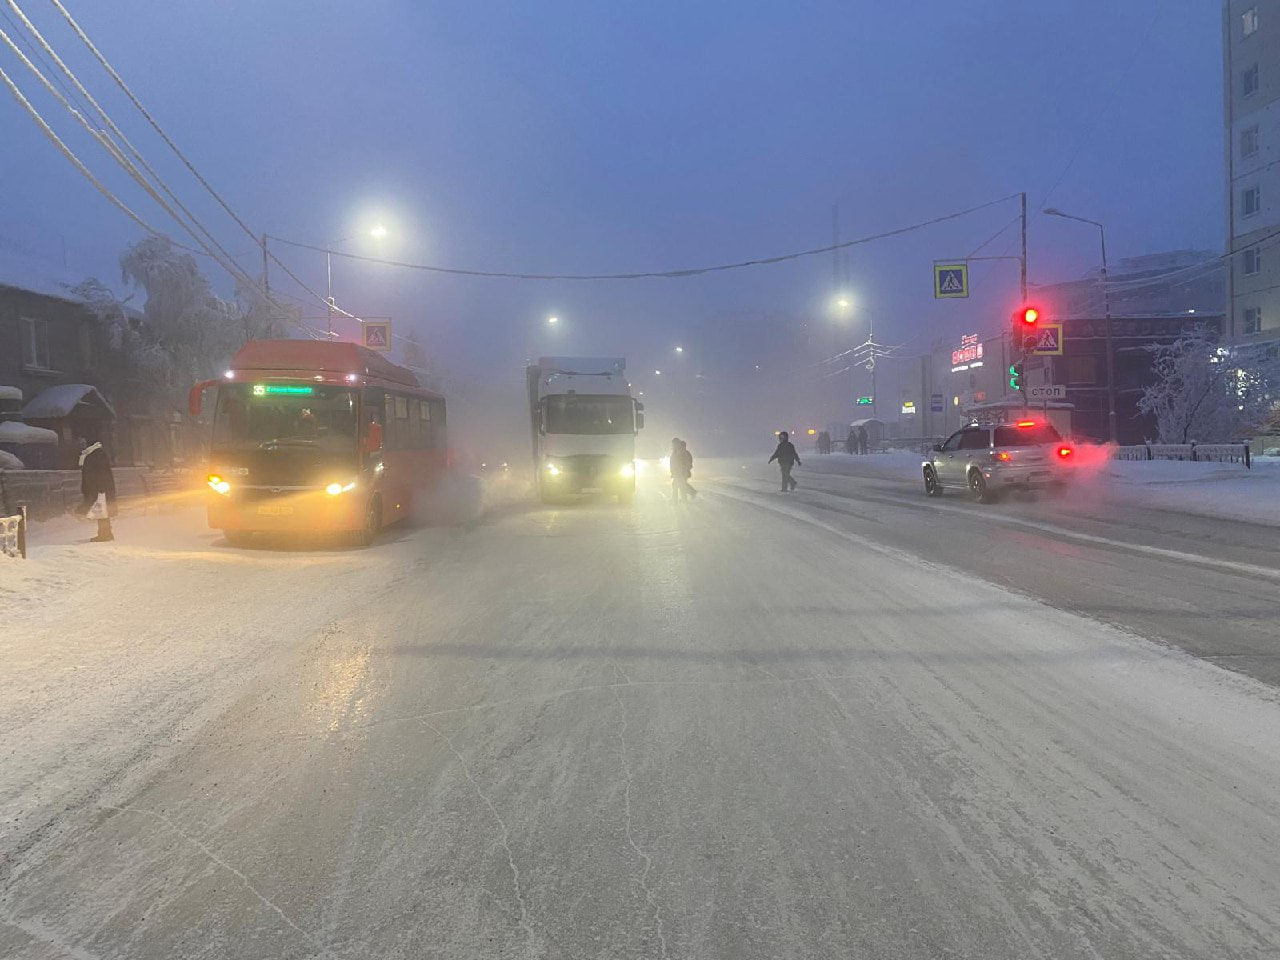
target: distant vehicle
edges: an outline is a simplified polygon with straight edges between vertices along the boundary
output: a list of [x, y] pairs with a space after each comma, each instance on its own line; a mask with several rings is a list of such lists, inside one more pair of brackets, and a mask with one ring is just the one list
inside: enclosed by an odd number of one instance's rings
[[189, 394], [190, 413], [199, 415], [206, 390], [216, 391], [208, 477], [207, 521], [233, 544], [245, 543], [255, 533], [345, 532], [364, 545], [374, 541], [382, 527], [411, 515], [417, 497], [436, 486], [448, 465], [445, 398], [420, 387], [413, 373], [356, 344], [297, 340], [249, 341], [236, 354], [223, 379], [196, 384]]
[[622, 504], [631, 502], [635, 489], [635, 439], [644, 424], [643, 405], [631, 397], [623, 358], [544, 357], [526, 369], [531, 426], [533, 459], [538, 493], [543, 502], [552, 502], [570, 494], [595, 493], [615, 495]]
[[1012, 423], [982, 423], [966, 426], [932, 449], [922, 468], [925, 489], [927, 496], [939, 496], [947, 489], [965, 489], [977, 502], [988, 502], [1001, 492], [1012, 487], [1060, 487], [1068, 478], [1067, 467], [1074, 457], [1074, 448], [1064, 440], [1052, 424], [1028, 419]]

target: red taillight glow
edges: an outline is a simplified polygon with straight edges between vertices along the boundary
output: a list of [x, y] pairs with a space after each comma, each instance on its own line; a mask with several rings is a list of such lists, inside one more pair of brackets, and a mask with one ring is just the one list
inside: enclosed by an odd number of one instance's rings
[[1036, 426], [1036, 422], [1028, 420], [1029, 421], [1019, 421], [1016, 425], [1021, 428], [1027, 428]]
[[998, 460], [1006, 462], [1012, 460], [1011, 454], [1005, 451], [1001, 451], [996, 455]]
[[1071, 457], [1073, 454], [1073, 449], [1068, 446], [1060, 446], [1057, 451], [1059, 458], [1065, 459]]

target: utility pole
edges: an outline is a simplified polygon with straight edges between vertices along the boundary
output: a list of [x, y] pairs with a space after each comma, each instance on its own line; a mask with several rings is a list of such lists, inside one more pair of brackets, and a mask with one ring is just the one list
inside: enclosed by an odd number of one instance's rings
[[263, 280], [264, 297], [269, 301], [270, 297], [269, 278], [269, 268], [268, 235], [262, 234], [260, 243], [262, 252]]

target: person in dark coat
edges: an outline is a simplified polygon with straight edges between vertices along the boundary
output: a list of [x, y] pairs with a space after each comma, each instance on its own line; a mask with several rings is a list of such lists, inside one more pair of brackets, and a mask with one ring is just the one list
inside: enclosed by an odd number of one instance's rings
[[688, 480], [692, 472], [692, 456], [685, 441], [673, 437], [671, 451], [669, 457], [669, 467], [672, 483], [673, 500], [692, 499], [698, 494], [689, 484]]
[[858, 440], [856, 431], [850, 428], [845, 441], [845, 450], [848, 455], [856, 454], [858, 450]]
[[858, 427], [858, 443], [859, 453], [865, 455], [869, 453], [869, 434], [864, 424]]
[[79, 460], [81, 472], [81, 488], [83, 499], [83, 513], [87, 514], [101, 495], [105, 495], [108, 516], [97, 519], [98, 533], [89, 542], [108, 542], [114, 539], [110, 518], [116, 514], [116, 490], [109, 458], [101, 442], [90, 443], [82, 439], [83, 448]]
[[802, 465], [796, 449], [789, 439], [789, 435], [785, 430], [779, 433], [779, 442], [775, 451], [768, 462], [778, 461], [781, 470], [782, 492], [786, 492], [796, 489], [797, 483], [791, 474], [794, 465]]

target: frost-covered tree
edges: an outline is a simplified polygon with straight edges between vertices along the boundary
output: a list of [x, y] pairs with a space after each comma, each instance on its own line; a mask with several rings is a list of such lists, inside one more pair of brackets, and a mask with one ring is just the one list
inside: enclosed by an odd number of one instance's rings
[[1146, 388], [1138, 403], [1138, 410], [1155, 418], [1159, 440], [1164, 443], [1223, 442], [1241, 438], [1257, 430], [1273, 412], [1273, 396], [1280, 396], [1280, 369], [1274, 361], [1229, 351], [1200, 328], [1185, 335], [1172, 344], [1152, 347], [1156, 382]]

